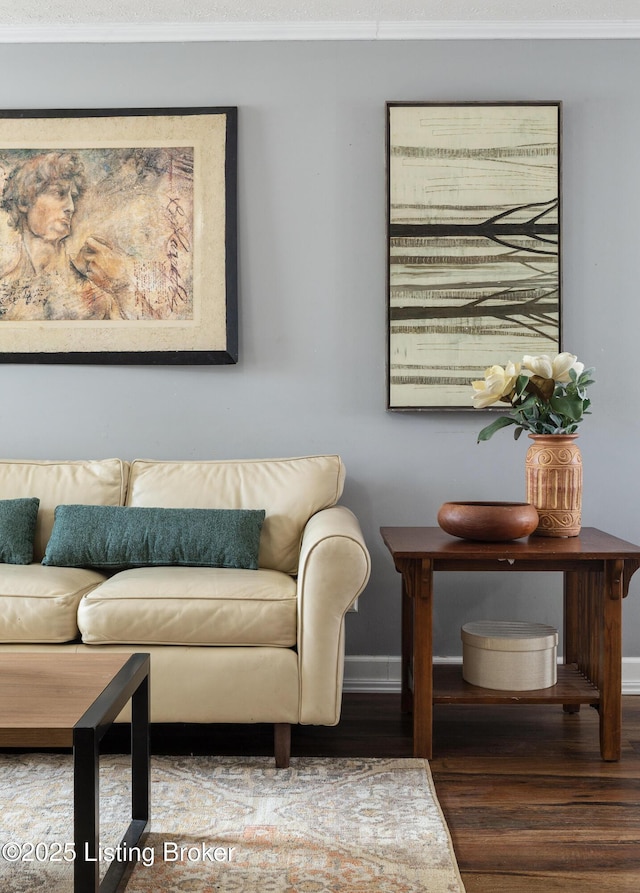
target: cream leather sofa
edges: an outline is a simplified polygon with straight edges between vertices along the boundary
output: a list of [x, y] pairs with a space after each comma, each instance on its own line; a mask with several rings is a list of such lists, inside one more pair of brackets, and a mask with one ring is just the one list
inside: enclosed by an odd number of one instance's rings
[[[370, 573], [370, 558], [357, 520], [349, 509], [337, 504], [342, 492], [345, 472], [341, 457], [331, 455], [248, 461], [122, 461], [118, 459], [87, 461], [0, 461], [0, 500], [39, 498], [32, 564], [0, 563], [0, 651], [148, 652], [151, 656], [151, 721], [167, 723], [274, 723], [277, 765], [288, 765], [291, 723], [335, 725], [340, 717], [343, 670], [345, 613], [364, 589]], [[259, 544], [258, 570], [221, 567], [149, 566], [107, 571], [84, 567], [48, 566], [40, 563], [52, 533], [55, 507], [61, 504], [175, 508], [265, 509]]]

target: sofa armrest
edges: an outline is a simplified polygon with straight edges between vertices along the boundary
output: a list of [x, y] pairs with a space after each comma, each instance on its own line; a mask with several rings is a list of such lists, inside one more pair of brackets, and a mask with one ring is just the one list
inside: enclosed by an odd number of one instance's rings
[[340, 718], [344, 657], [344, 618], [347, 611], [365, 587], [370, 575], [370, 558], [358, 521], [352, 512], [344, 506], [334, 506], [312, 515], [305, 528], [302, 539], [297, 589], [298, 607], [298, 628], [297, 632], [300, 687], [300, 723], [335, 725]]

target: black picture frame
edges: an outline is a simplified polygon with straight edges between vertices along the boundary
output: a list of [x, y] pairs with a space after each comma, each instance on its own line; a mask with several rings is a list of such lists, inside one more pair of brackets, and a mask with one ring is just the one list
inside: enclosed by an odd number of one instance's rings
[[[0, 363], [210, 365], [230, 365], [238, 361], [237, 187], [238, 108], [232, 107], [42, 110], [0, 110]], [[38, 210], [43, 204], [42, 193], [68, 190], [66, 217], [58, 219], [56, 236], [44, 233]]]

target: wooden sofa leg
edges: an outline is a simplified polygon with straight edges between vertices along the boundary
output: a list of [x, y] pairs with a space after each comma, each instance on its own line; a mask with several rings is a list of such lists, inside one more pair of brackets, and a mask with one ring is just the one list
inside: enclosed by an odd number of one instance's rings
[[274, 723], [274, 741], [275, 763], [277, 768], [288, 768], [290, 763], [291, 739], [291, 724], [287, 723]]

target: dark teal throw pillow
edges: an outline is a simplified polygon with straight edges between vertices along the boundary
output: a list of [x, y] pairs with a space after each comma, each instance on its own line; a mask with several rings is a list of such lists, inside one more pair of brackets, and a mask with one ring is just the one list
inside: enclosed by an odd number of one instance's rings
[[0, 500], [0, 562], [10, 564], [31, 564], [33, 557], [33, 547], [39, 504], [39, 499], [32, 497]]
[[122, 507], [95, 505], [58, 505], [55, 510], [53, 530], [42, 561], [44, 565], [91, 567], [103, 569], [119, 569], [129, 567], [178, 565], [183, 566], [257, 569], [261, 529], [265, 515], [265, 510], [188, 509], [141, 507]]

